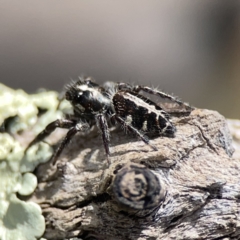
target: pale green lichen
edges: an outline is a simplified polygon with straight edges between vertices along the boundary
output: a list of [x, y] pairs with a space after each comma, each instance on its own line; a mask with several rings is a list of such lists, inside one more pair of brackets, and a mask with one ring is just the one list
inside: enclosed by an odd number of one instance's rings
[[[31, 173], [39, 163], [46, 162], [52, 154], [52, 149], [47, 143], [41, 143], [32, 147], [24, 155], [24, 150], [20, 143], [8, 133], [0, 133], [0, 240], [34, 240], [40, 238], [44, 232], [45, 228], [45, 222], [39, 206], [32, 202], [25, 202], [17, 198], [16, 193], [25, 196], [30, 195], [37, 186], [37, 179], [35, 175]], [[57, 107], [59, 103], [56, 92], [42, 92], [30, 95], [21, 90], [13, 90], [1, 84], [0, 85], [0, 124], [3, 129], [5, 120], [11, 117], [16, 117], [11, 121], [9, 129], [12, 134], [30, 128], [35, 134], [42, 130], [48, 123], [63, 115], [61, 109], [69, 107], [65, 103], [60, 105], [60, 111]], [[38, 117], [39, 109], [46, 110], [44, 114]]]
[[[37, 180], [36, 176], [29, 172], [25, 172], [24, 170], [33, 169], [32, 164], [27, 168], [21, 171], [21, 167], [27, 164], [28, 157], [23, 158], [24, 150], [17, 141], [15, 141], [8, 133], [0, 134], [0, 142], [3, 144], [0, 153], [1, 158], [0, 163], [0, 190], [1, 188], [0, 197], [0, 240], [23, 239], [36, 239], [43, 234], [45, 227], [44, 219], [41, 213], [40, 207], [34, 203], [21, 201], [16, 197], [16, 193], [23, 195], [28, 195], [33, 192], [37, 185]], [[27, 159], [24, 161], [21, 159]]]
[[[35, 125], [37, 121], [43, 122], [43, 123], [49, 120], [55, 120], [54, 117], [61, 117], [64, 109], [71, 109], [70, 104], [66, 101], [62, 101], [59, 107], [58, 93], [53, 91], [44, 91], [34, 94], [29, 95], [20, 89], [14, 90], [0, 83], [0, 99], [1, 103], [0, 108], [0, 126], [1, 124], [3, 129], [5, 127], [3, 125], [5, 120], [11, 117], [17, 117], [11, 121], [10, 128], [11, 132], [14, 133], [27, 129]], [[38, 117], [39, 109], [44, 110], [48, 110], [47, 115], [45, 114], [39, 118]], [[42, 124], [38, 124], [34, 130], [38, 131]]]
[[21, 186], [18, 191], [19, 194], [25, 196], [29, 195], [34, 191], [37, 186], [37, 180], [35, 176], [31, 173], [27, 173], [23, 174], [21, 183], [20, 187]]
[[41, 208], [36, 204], [32, 202], [25, 202], [18, 199], [15, 194], [11, 194], [8, 198], [4, 200], [0, 200], [1, 218], [0, 225], [1, 240], [14, 240], [18, 239], [31, 240], [39, 238], [44, 232], [45, 228], [45, 224], [44, 219], [41, 213]]

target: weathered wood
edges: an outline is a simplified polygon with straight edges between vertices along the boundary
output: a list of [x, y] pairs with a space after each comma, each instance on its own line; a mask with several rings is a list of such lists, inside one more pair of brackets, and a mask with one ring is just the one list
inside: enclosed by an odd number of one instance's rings
[[[175, 117], [173, 121], [177, 128], [177, 132], [174, 138], [161, 137], [152, 139], [152, 143], [157, 147], [159, 151], [154, 151], [148, 146], [137, 140], [132, 136], [126, 135], [120, 130], [111, 131], [111, 163], [109, 167], [104, 154], [100, 135], [95, 131], [86, 136], [76, 136], [72, 142], [59, 158], [57, 166], [53, 167], [49, 163], [39, 166], [36, 172], [39, 180], [38, 187], [31, 199], [42, 206], [47, 226], [44, 237], [48, 239], [61, 239], [73, 237], [97, 239], [140, 239], [234, 239], [240, 239], [240, 162], [239, 155], [232, 156], [233, 150], [231, 136], [228, 129], [226, 120], [219, 114], [213, 111], [196, 109], [189, 116]], [[130, 212], [122, 207], [113, 197], [111, 185], [118, 169], [131, 162], [144, 165], [159, 178], [165, 190], [165, 195], [158, 208], [148, 214], [143, 211], [142, 216], [137, 210]], [[53, 136], [59, 139], [61, 130]]]

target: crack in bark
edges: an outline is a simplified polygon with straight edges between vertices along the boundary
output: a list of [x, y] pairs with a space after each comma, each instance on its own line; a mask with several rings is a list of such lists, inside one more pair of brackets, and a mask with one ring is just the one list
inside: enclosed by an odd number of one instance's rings
[[214, 146], [214, 144], [210, 141], [212, 140], [207, 139], [209, 138], [205, 136], [204, 131], [198, 124], [194, 124], [188, 123], [191, 125], [196, 126], [199, 130], [203, 139], [205, 140], [205, 142], [210, 149], [214, 151], [218, 156], [219, 154]]

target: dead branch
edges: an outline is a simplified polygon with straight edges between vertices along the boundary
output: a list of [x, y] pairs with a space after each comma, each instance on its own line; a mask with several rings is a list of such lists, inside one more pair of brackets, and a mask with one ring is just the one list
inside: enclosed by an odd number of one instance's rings
[[[129, 135], [125, 135], [121, 130], [115, 130], [111, 132], [111, 164], [108, 166], [99, 134], [94, 131], [86, 136], [76, 136], [61, 156], [56, 167], [49, 163], [39, 166], [36, 172], [39, 182], [38, 187], [31, 199], [41, 205], [46, 221], [46, 231], [44, 237], [48, 239], [61, 239], [75, 237], [82, 239], [106, 239], [110, 240], [137, 239], [240, 239], [240, 184], [240, 160], [233, 157], [232, 139], [228, 129], [226, 120], [219, 114], [213, 111], [196, 109], [189, 116], [175, 117], [173, 121], [177, 128], [177, 132], [174, 138], [160, 137], [151, 140], [159, 151], [154, 151], [148, 146]], [[60, 137], [59, 132], [55, 134], [55, 139]]]

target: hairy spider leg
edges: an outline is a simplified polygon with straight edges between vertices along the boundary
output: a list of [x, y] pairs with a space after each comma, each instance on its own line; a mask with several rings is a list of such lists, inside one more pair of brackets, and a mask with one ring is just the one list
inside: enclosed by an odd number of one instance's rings
[[135, 91], [133, 92], [140, 93], [138, 92], [143, 91], [147, 93], [159, 96], [162, 98], [165, 98], [177, 103], [182, 106], [184, 106], [188, 109], [191, 110], [195, 109], [194, 108], [190, 106], [190, 105], [186, 103], [181, 101], [175, 97], [161, 91], [156, 90], [146, 86], [142, 86], [138, 85], [134, 87], [133, 87], [132, 91]]
[[99, 129], [101, 130], [102, 134], [102, 138], [105, 150], [107, 157], [108, 164], [110, 164], [110, 158], [109, 160], [110, 153], [109, 144], [110, 140], [109, 129], [108, 131], [108, 126], [106, 118], [104, 114], [98, 114], [95, 119], [96, 119], [96, 122]]
[[185, 106], [187, 109], [192, 110], [195, 108], [186, 103], [181, 101], [175, 97], [171, 95], [158, 90], [153, 89], [147, 86], [142, 86], [138, 85], [136, 86], [132, 86], [129, 84], [120, 82], [116, 84], [118, 85], [119, 90], [125, 89], [133, 91], [137, 93], [139, 93], [141, 91], [147, 92], [147, 93], [159, 96], [162, 98], [168, 99], [172, 101], [177, 103], [182, 106]]
[[75, 127], [73, 127], [69, 130], [64, 138], [61, 142], [57, 149], [52, 156], [50, 161], [52, 162], [52, 165], [56, 165], [55, 164], [58, 158], [62, 152], [63, 150], [68, 144], [73, 137], [78, 131], [78, 130], [75, 125]]
[[75, 126], [71, 127], [64, 138], [61, 142], [57, 149], [54, 153], [52, 157], [51, 156], [52, 165], [55, 165], [56, 162], [61, 153], [62, 153], [63, 149], [67, 146], [71, 139], [75, 136], [77, 132], [81, 132], [89, 130], [90, 126], [86, 123], [78, 122], [80, 123], [75, 124]]
[[150, 144], [150, 142], [147, 136], [142, 133], [137, 129], [130, 124], [125, 121], [120, 116], [116, 115], [115, 114], [115, 119], [121, 124], [128, 130], [132, 132], [138, 136], [144, 143], [148, 145], [155, 151], [159, 150], [154, 146], [155, 145]]
[[46, 126], [46, 128], [35, 137], [25, 150], [24, 154], [25, 153], [26, 153], [29, 148], [35, 144], [41, 141], [48, 136], [57, 128], [64, 128], [68, 129], [76, 125], [76, 121], [75, 121], [68, 119], [57, 119]]
[[116, 84], [119, 90], [132, 90], [133, 88], [133, 86], [127, 83], [119, 82]]

